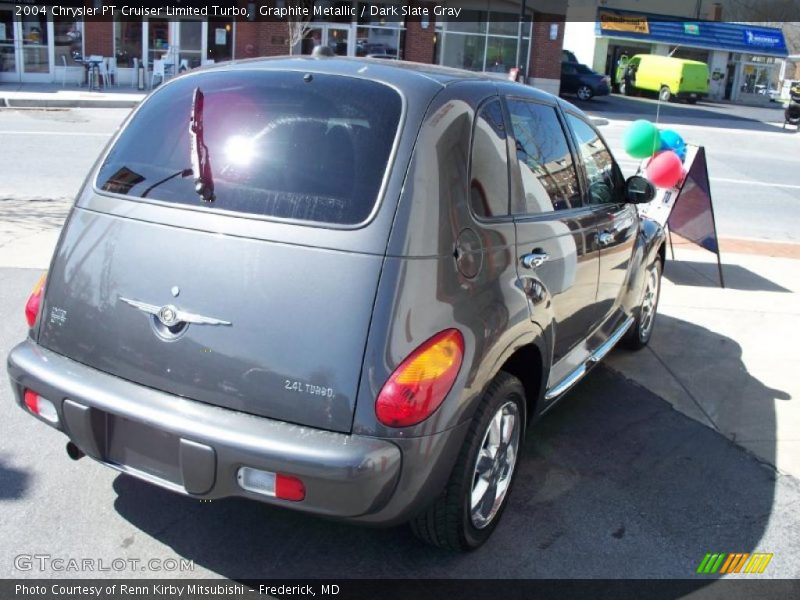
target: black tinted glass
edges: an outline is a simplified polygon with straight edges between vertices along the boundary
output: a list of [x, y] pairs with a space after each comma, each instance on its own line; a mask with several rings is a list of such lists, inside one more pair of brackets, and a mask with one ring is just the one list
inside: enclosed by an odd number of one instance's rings
[[513, 207], [516, 213], [538, 213], [572, 208], [580, 206], [580, 191], [576, 171], [566, 137], [553, 107], [519, 100], [509, 100], [508, 103], [513, 133], [516, 140], [517, 158], [520, 168], [525, 196], [524, 205]]
[[483, 107], [478, 114], [474, 130], [472, 152], [470, 186], [471, 204], [476, 215], [487, 217], [508, 215], [508, 178], [506, 133], [500, 101], [495, 99]]
[[589, 188], [589, 203], [596, 204], [623, 202], [623, 188], [624, 182], [622, 176], [609, 150], [592, 126], [576, 116], [568, 114], [566, 118], [578, 141], [578, 146], [586, 172]]
[[357, 224], [367, 219], [377, 200], [401, 114], [401, 98], [397, 92], [381, 84], [354, 78], [316, 74], [306, 78], [302, 72], [241, 71], [208, 73], [178, 80], [154, 94], [141, 108], [111, 150], [99, 172], [97, 184], [102, 190], [138, 197], [190, 205], [204, 205], [195, 188], [189, 130], [194, 90], [199, 87], [203, 95], [202, 123], [215, 200], [205, 206], [237, 212], [335, 224]]

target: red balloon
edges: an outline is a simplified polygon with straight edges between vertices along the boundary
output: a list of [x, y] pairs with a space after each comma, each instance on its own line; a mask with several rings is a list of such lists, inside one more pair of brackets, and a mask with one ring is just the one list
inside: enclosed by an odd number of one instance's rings
[[666, 150], [658, 153], [648, 162], [645, 168], [645, 172], [648, 179], [656, 186], [662, 188], [671, 188], [677, 185], [684, 175], [684, 170], [682, 162], [679, 157], [674, 151]]

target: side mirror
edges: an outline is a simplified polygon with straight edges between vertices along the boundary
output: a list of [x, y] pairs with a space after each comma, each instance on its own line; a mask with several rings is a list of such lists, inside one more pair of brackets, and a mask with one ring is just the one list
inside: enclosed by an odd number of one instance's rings
[[656, 194], [656, 190], [652, 183], [643, 177], [634, 175], [627, 179], [625, 183], [624, 193], [626, 202], [636, 204], [648, 203], [654, 199]]

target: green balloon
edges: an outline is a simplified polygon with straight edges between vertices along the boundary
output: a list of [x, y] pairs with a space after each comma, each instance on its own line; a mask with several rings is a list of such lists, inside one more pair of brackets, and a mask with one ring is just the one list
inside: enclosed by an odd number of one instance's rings
[[646, 120], [639, 119], [633, 122], [625, 132], [623, 136], [623, 144], [626, 152], [632, 157], [642, 159], [651, 157], [654, 153], [660, 149], [661, 144], [659, 130], [654, 124]]

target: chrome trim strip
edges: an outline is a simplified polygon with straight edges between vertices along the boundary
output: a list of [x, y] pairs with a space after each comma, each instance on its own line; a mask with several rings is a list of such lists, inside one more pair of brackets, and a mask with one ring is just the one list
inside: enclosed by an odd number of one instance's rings
[[571, 373], [555, 386], [546, 392], [545, 397], [546, 400], [550, 400], [561, 395], [569, 389], [581, 379], [586, 373], [586, 363], [582, 363]]
[[557, 384], [545, 393], [545, 400], [551, 400], [561, 395], [567, 391], [579, 381], [588, 371], [591, 366], [593, 366], [604, 358], [626, 333], [634, 321], [633, 317], [629, 317], [619, 328], [580, 365]]
[[602, 360], [613, 348], [625, 334], [633, 323], [635, 318], [630, 317], [596, 350], [587, 360], [587, 362], [596, 363]]

